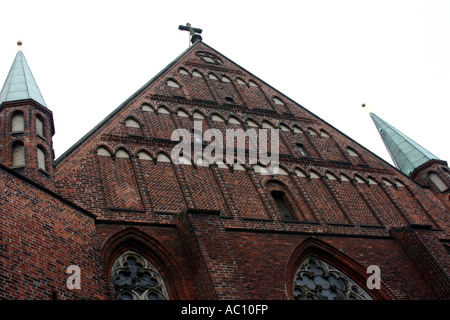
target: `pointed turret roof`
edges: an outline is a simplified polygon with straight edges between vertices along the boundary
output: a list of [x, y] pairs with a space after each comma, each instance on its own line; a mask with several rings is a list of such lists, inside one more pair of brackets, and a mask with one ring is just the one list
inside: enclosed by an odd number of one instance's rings
[[434, 155], [416, 142], [373, 113], [369, 113], [394, 163], [398, 169], [407, 175], [411, 175], [413, 171], [421, 165], [433, 159], [439, 160], [439, 158]]
[[34, 78], [28, 64], [22, 51], [18, 51], [6, 80], [0, 93], [0, 104], [5, 102], [31, 99], [43, 106], [46, 107], [45, 102]]

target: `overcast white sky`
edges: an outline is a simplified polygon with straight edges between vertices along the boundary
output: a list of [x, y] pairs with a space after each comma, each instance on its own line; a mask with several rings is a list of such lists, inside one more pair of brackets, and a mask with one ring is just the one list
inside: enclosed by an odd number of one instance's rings
[[0, 85], [5, 80], [17, 51], [16, 40], [22, 40], [24, 53], [48, 107], [53, 111], [55, 124], [54, 149], [58, 157], [188, 47], [189, 34], [178, 30], [178, 25], [188, 22], [203, 30], [203, 41], [390, 163], [390, 158], [368, 114], [361, 106], [362, 101], [372, 111], [409, 136], [441, 159], [450, 161], [448, 144], [450, 96], [450, 0], [388, 0], [338, 0], [290, 1], [240, 0], [214, 1], [197, 0], [143, 1], [133, 0], [121, 1], [107, 0], [49, 1], [2, 0], [0, 4]]

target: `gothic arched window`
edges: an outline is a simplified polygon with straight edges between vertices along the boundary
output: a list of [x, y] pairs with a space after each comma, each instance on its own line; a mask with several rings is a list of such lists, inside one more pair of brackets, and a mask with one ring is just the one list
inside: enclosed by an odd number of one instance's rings
[[112, 268], [111, 277], [115, 293], [115, 298], [118, 300], [167, 300], [169, 299], [165, 283], [161, 275], [154, 265], [148, 260], [142, 256], [132, 251], [126, 251], [117, 259]]
[[301, 300], [371, 300], [372, 298], [358, 285], [346, 275], [331, 265], [313, 256], [309, 256], [300, 265], [295, 275], [293, 289], [294, 299]]
[[307, 157], [308, 157], [308, 154], [303, 145], [299, 144], [297, 144], [297, 148], [299, 152], [300, 152], [302, 156]]
[[272, 191], [271, 193], [274, 200], [279, 210], [283, 220], [290, 220], [288, 221], [296, 220], [292, 212], [289, 207], [289, 203], [287, 197], [284, 192], [280, 191]]

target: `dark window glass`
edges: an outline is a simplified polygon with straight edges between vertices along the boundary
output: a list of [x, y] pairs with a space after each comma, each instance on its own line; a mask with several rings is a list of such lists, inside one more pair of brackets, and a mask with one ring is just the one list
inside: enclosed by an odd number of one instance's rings
[[281, 214], [283, 220], [295, 220], [294, 216], [289, 208], [286, 195], [282, 192], [278, 191], [274, 191], [273, 190], [272, 195], [279, 210]]
[[300, 152], [302, 155], [302, 156], [306, 156], [307, 157], [308, 155], [306, 151], [302, 145], [298, 144], [297, 147], [297, 148]]

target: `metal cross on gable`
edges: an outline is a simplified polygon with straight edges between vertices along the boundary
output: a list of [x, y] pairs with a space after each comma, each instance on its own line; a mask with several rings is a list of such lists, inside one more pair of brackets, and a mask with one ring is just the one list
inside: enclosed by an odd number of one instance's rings
[[186, 26], [180, 25], [179, 25], [178, 29], [184, 31], [189, 31], [191, 38], [190, 40], [193, 45], [196, 41], [201, 41], [202, 39], [203, 38], [199, 35], [202, 33], [202, 29], [197, 28], [193, 28], [190, 23], [186, 23]]

